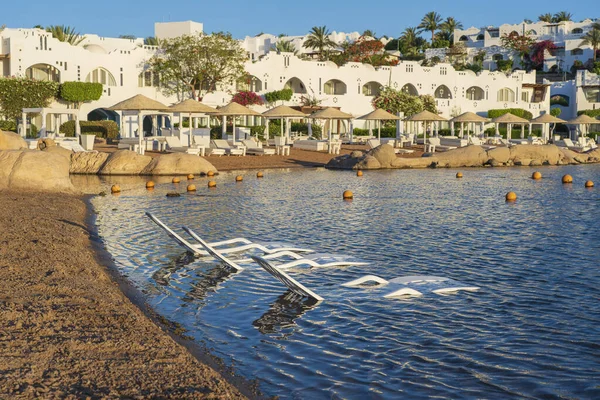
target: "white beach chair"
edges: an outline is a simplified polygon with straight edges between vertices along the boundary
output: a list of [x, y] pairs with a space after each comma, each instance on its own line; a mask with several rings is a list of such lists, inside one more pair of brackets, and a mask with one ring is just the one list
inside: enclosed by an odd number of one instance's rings
[[196, 148], [184, 146], [182, 146], [179, 138], [175, 136], [166, 136], [165, 139], [167, 143], [168, 148], [167, 149], [168, 152], [177, 152], [198, 155], [200, 154], [201, 150], [200, 148]]
[[475, 145], [480, 146], [485, 150], [493, 149], [494, 148], [498, 146], [493, 145], [489, 145], [484, 143], [480, 138], [474, 136], [470, 136], [468, 140], [470, 145]]
[[246, 153], [254, 155], [275, 155], [275, 149], [269, 148], [263, 148], [261, 143], [258, 143], [252, 139], [245, 139], [247, 140], [242, 140], [242, 144], [246, 147]]
[[[381, 145], [381, 141], [378, 139], [368, 139], [367, 141], [367, 145], [369, 149], [375, 149], [375, 148], [380, 146]], [[392, 144], [386, 144], [390, 146], [394, 149], [394, 153], [397, 154], [402, 150], [397, 148], [396, 148], [391, 145]]]
[[[267, 260], [272, 260], [288, 258], [292, 260], [290, 261], [281, 260], [281, 264], [275, 265], [279, 269], [289, 269], [298, 266], [307, 265], [313, 268], [341, 267], [354, 266], [358, 266], [369, 265], [365, 262], [356, 260], [352, 257], [341, 255], [326, 253], [320, 253], [300, 254], [290, 251], [280, 251], [282, 252], [272, 253], [261, 257]], [[239, 260], [237, 262], [251, 262], [252, 258]]]
[[213, 139], [211, 142], [211, 148], [219, 150], [224, 150], [226, 155], [232, 155], [245, 156], [245, 147], [238, 147], [230, 145], [227, 140], [221, 139]]

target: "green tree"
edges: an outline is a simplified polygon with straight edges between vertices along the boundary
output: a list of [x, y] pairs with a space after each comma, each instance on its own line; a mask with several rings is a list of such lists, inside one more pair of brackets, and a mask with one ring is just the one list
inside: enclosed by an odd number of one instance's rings
[[151, 36], [144, 38], [144, 44], [148, 46], [158, 46], [160, 45], [160, 41], [158, 38]]
[[229, 33], [218, 32], [210, 35], [199, 34], [193, 35], [187, 35], [161, 41], [161, 50], [148, 61], [149, 68], [159, 75], [161, 88], [166, 95], [178, 94], [182, 98], [187, 92], [194, 99], [198, 98], [198, 92], [201, 94], [213, 92], [217, 89], [217, 85], [227, 86], [233, 84], [245, 74], [244, 64], [247, 60], [246, 52]]
[[401, 47], [400, 51], [404, 54], [416, 54], [418, 51], [418, 39], [419, 37], [418, 32], [418, 28], [414, 27], [407, 27], [403, 32], [400, 37], [400, 43]]
[[457, 29], [463, 29], [463, 24], [459, 21], [452, 17], [447, 17], [440, 25], [441, 32], [449, 36], [444, 38], [452, 43], [454, 38], [454, 31]]
[[545, 22], [550, 23], [553, 21], [553, 17], [551, 13], [546, 13], [538, 16], [538, 20], [542, 22]]
[[297, 52], [296, 48], [292, 42], [290, 41], [283, 40], [279, 40], [275, 45], [272, 45], [271, 49], [278, 52], [279, 53], [283, 52], [287, 52], [295, 54], [297, 54]]
[[571, 21], [572, 19], [572, 14], [565, 11], [561, 11], [557, 13], [552, 17], [552, 22], [558, 23], [560, 22], [567, 21]]
[[373, 30], [369, 29], [366, 29], [362, 34], [363, 37], [371, 37], [376, 39], [376, 34]]
[[46, 31], [52, 34], [53, 38], [54, 38], [62, 42], [65, 42], [75, 46], [79, 45], [86, 37], [81, 35], [72, 27], [63, 25], [53, 25], [46, 27]]
[[422, 99], [417, 96], [411, 95], [400, 90], [393, 89], [392, 87], [387, 86], [382, 88], [379, 95], [373, 99], [372, 104], [375, 108], [381, 108], [391, 113], [395, 114], [399, 112], [403, 112], [407, 116], [416, 114], [424, 110], [424, 105]]
[[28, 78], [0, 77], [0, 114], [6, 118], [15, 120], [21, 117], [23, 108], [36, 108], [47, 107], [53, 99], [57, 96], [59, 84], [52, 81], [33, 80]]
[[331, 48], [336, 46], [336, 43], [329, 38], [330, 33], [326, 26], [320, 26], [322, 27], [314, 26], [311, 30], [304, 43], [304, 47], [317, 50], [319, 54], [319, 57], [322, 61], [327, 59], [327, 50]]
[[442, 19], [441, 15], [434, 11], [427, 13], [422, 19], [418, 27], [422, 33], [423, 32], [427, 31], [431, 32], [431, 42], [433, 42], [435, 38], [435, 32], [442, 27], [441, 26]]
[[521, 67], [524, 68], [526, 67], [526, 63], [529, 62], [529, 55], [535, 42], [535, 40], [526, 35], [520, 35], [516, 32], [512, 32], [511, 34], [506, 35], [506, 34], [501, 37], [501, 43], [504, 48], [511, 50], [519, 55]]
[[73, 82], [65, 82], [60, 86], [59, 95], [62, 99], [74, 104], [78, 110], [84, 102], [87, 102], [99, 100], [103, 92], [103, 86], [101, 83], [79, 82], [71, 81]]
[[584, 36], [580, 46], [588, 45], [588, 46], [592, 47], [593, 51], [593, 60], [595, 63], [597, 56], [598, 49], [600, 46], [600, 23], [597, 22], [592, 25], [592, 27]]

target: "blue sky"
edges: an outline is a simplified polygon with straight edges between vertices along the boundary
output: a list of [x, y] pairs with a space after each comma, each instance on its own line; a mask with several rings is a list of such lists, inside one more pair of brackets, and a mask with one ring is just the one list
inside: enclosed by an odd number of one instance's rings
[[541, 2], [528, 0], [478, 1], [459, 0], [402, 2], [398, 1], [314, 0], [285, 1], [195, 0], [160, 1], [156, 0], [111, 0], [97, 1], [75, 0], [43, 1], [39, 0], [15, 1], [3, 1], [0, 17], [0, 23], [12, 28], [66, 24], [75, 27], [80, 33], [93, 33], [103, 36], [115, 37], [122, 34], [128, 34], [140, 37], [152, 36], [154, 22], [193, 20], [204, 23], [205, 32], [229, 31], [237, 38], [255, 35], [260, 32], [276, 34], [301, 35], [317, 25], [325, 25], [331, 30], [347, 32], [371, 29], [378, 35], [398, 36], [406, 27], [418, 25], [422, 16], [428, 11], [436, 11], [444, 17], [453, 16], [463, 23], [464, 27], [495, 25], [520, 22], [526, 18], [534, 20], [542, 13], [553, 13], [564, 10], [572, 13], [576, 21], [588, 18], [600, 18], [600, 10], [594, 0], [562, 1], [548, 0]]

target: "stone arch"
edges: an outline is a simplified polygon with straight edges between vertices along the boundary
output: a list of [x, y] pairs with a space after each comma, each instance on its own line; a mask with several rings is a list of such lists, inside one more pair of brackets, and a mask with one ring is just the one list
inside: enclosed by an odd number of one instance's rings
[[345, 83], [337, 79], [332, 79], [325, 82], [324, 86], [324, 90], [325, 94], [330, 95], [343, 95], [347, 93], [347, 87]]
[[381, 89], [383, 85], [380, 83], [375, 81], [371, 81], [369, 82], [368, 82], [362, 86], [362, 94], [366, 96], [378, 96], [380, 93]]
[[581, 34], [583, 33], [583, 29], [581, 28], [575, 28], [570, 32], [573, 34]]
[[409, 83], [407, 83], [402, 87], [401, 91], [414, 96], [418, 96], [419, 94], [416, 88], [413, 84]]
[[113, 75], [106, 69], [102, 67], [98, 67], [90, 72], [86, 77], [86, 82], [100, 83], [107, 86], [117, 86], [116, 81]]
[[87, 116], [87, 121], [93, 121], [110, 120], [115, 122], [119, 125], [119, 114], [114, 111], [103, 108], [98, 108], [89, 112]]
[[462, 35], [459, 39], [460, 42], [464, 42], [468, 41], [468, 37], [466, 35]]
[[480, 41], [485, 39], [485, 38], [484, 34], [478, 34], [476, 38], [477, 41]]
[[569, 107], [570, 103], [570, 97], [566, 95], [562, 94], [557, 94], [550, 97], [550, 105], [552, 106], [556, 105], [564, 107]]
[[31, 66], [27, 68], [24, 75], [28, 78], [37, 80], [46, 81], [60, 82], [60, 71], [55, 67], [51, 65], [43, 63], [39, 63]]
[[296, 77], [292, 77], [285, 83], [284, 88], [289, 89], [291, 89], [293, 93], [298, 94], [306, 94], [307, 92], [306, 87], [302, 81], [298, 78]]
[[438, 99], [452, 99], [452, 94], [450, 90], [447, 86], [443, 85], [439, 85], [436, 89], [434, 93], [434, 97]]
[[485, 98], [485, 93], [483, 89], [479, 87], [475, 86], [471, 86], [473, 87], [469, 87], [466, 91], [466, 98], [469, 100], [477, 101], [484, 100]]

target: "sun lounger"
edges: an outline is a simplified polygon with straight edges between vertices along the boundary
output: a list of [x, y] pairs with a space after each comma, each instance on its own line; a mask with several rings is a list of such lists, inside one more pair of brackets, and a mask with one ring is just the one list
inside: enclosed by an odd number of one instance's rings
[[[292, 251], [283, 251], [261, 256], [267, 260], [273, 260], [285, 258], [292, 259], [288, 261], [282, 260], [284, 262], [275, 266], [280, 269], [288, 269], [297, 266], [304, 265], [308, 265], [314, 268], [335, 267], [355, 266], [368, 265], [368, 263], [366, 262], [355, 260], [351, 257], [327, 253], [317, 253], [303, 254], [301, 255]], [[239, 262], [251, 262], [252, 258], [248, 259], [239, 260]]]
[[498, 146], [492, 145], [488, 145], [484, 143], [481, 139], [477, 137], [472, 136], [470, 137], [469, 138], [469, 144], [471, 145], [475, 145], [480, 146], [485, 150], [493, 149], [494, 148]]
[[275, 153], [275, 149], [267, 148], [263, 148], [261, 144], [256, 142], [255, 141], [251, 139], [246, 139], [248, 140], [242, 140], [243, 145], [246, 147], [246, 152], [247, 154], [258, 155], [274, 155]]
[[255, 256], [251, 258], [260, 265], [264, 269], [276, 278], [286, 286], [290, 291], [303, 297], [307, 297], [313, 299], [317, 301], [323, 301], [324, 299], [318, 295], [295, 280], [284, 272], [271, 265], [268, 261], [263, 258]]
[[571, 139], [566, 138], [562, 140], [557, 142], [556, 141], [556, 145], [560, 147], [565, 147], [571, 150], [579, 152], [582, 152], [590, 149], [590, 148], [586, 146], [582, 146], [578, 143], [577, 145], [574, 144]]
[[196, 148], [184, 146], [183, 147], [179, 138], [175, 136], [166, 136], [165, 138], [168, 147], [167, 152], [177, 152], [198, 155], [200, 154], [201, 150], [200, 148]]
[[427, 139], [428, 143], [425, 147], [425, 152], [433, 153], [436, 151], [441, 151], [439, 152], [455, 149], [458, 147], [454, 146], [449, 146], [441, 145], [441, 142], [439, 137], [431, 137]]
[[[369, 139], [368, 141], [367, 139], [367, 144], [368, 148], [373, 149], [380, 146], [382, 144], [380, 140], [378, 139]], [[393, 147], [391, 144], [387, 144], [390, 146], [394, 149], [394, 153], [397, 154], [399, 153], [401, 149]]]
[[224, 150], [226, 155], [236, 155], [241, 156], [245, 155], [245, 148], [240, 148], [232, 146], [226, 141], [228, 140], [220, 139], [215, 139], [211, 141], [211, 148], [215, 149]]

